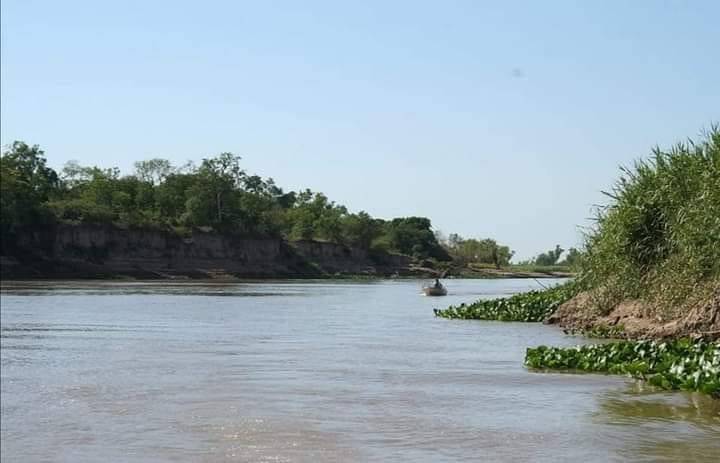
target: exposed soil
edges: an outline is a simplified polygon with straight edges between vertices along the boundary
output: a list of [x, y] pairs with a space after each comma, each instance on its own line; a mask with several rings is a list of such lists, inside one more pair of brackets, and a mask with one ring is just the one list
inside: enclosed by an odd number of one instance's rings
[[672, 319], [664, 319], [654, 307], [644, 301], [628, 300], [619, 304], [607, 315], [598, 314], [592, 305], [590, 294], [586, 292], [581, 293], [562, 305], [546, 319], [545, 323], [558, 325], [569, 330], [578, 331], [617, 327], [622, 327], [623, 336], [632, 339], [684, 337], [701, 337], [711, 339], [720, 339], [720, 282], [716, 282], [712, 286], [708, 297], [689, 306], [680, 317]]

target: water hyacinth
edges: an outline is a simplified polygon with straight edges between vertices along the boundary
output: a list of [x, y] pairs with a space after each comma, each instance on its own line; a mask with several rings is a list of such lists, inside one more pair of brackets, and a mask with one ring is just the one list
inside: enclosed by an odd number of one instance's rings
[[617, 374], [624, 374], [636, 378], [646, 380], [651, 384], [665, 389], [694, 390], [720, 397], [720, 342], [694, 341], [686, 339], [665, 342], [653, 341], [623, 341], [604, 344], [579, 346], [568, 348], [559, 348], [542, 346], [527, 349], [525, 363], [528, 367], [538, 369], [571, 370]]
[[505, 298], [486, 300], [480, 300], [468, 305], [452, 306], [443, 310], [434, 310], [436, 316], [451, 319], [466, 319], [512, 321], [533, 322], [541, 321], [547, 316], [552, 313], [562, 304], [577, 294], [577, 284], [573, 282], [568, 282], [563, 284], [543, 290], [532, 291], [515, 295]]

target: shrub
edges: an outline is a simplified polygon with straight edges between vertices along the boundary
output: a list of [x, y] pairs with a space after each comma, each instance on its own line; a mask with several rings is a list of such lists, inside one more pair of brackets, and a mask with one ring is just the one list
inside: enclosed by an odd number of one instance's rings
[[49, 206], [56, 216], [60, 221], [71, 222], [108, 224], [116, 220], [118, 216], [111, 208], [80, 199], [70, 199], [51, 202]]

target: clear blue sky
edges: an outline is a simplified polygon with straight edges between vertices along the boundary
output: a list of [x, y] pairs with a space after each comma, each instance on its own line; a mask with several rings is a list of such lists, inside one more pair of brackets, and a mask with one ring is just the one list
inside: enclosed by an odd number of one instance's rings
[[515, 249], [523, 259], [559, 243], [567, 247], [580, 242], [579, 225], [586, 225], [593, 204], [604, 201], [599, 191], [614, 182], [619, 166], [648, 153], [651, 146], [694, 136], [720, 117], [720, 2], [716, 1], [435, 1], [253, 1], [145, 1], [101, 2], [2, 0], [2, 145], [17, 139], [42, 146], [54, 168], [72, 160], [130, 171], [134, 161], [161, 156], [179, 163], [229, 150], [243, 156], [246, 170], [273, 178], [287, 189], [310, 187], [351, 208], [382, 217], [418, 215], [431, 217], [435, 228], [474, 237], [493, 237]]

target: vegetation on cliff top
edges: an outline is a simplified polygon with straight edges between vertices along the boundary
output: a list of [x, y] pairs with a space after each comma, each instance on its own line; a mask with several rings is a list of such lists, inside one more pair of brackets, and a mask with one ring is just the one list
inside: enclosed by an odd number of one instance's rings
[[294, 240], [318, 239], [368, 249], [397, 252], [420, 258], [451, 259], [444, 248], [437, 242], [429, 219], [421, 217], [398, 218], [390, 220], [377, 219], [364, 212], [351, 213], [343, 206], [329, 200], [324, 194], [311, 191], [285, 191], [270, 180], [246, 173], [241, 167], [239, 157], [227, 152], [204, 160], [200, 165], [172, 166], [169, 161], [160, 159], [138, 162], [132, 175], [121, 175], [117, 168], [86, 167], [71, 162], [59, 173], [48, 167], [43, 152], [39, 147], [16, 142], [0, 158], [1, 190], [1, 229], [4, 252], [12, 244], [15, 232], [23, 226], [40, 226], [56, 223], [122, 224], [131, 226], [173, 229], [179, 233], [189, 232], [193, 227], [208, 227], [221, 232], [260, 236], [274, 236]]
[[242, 170], [239, 156], [228, 153], [205, 159], [197, 166], [191, 162], [178, 168], [163, 158], [137, 162], [133, 174], [123, 176], [117, 168], [88, 167], [69, 161], [59, 173], [47, 166], [44, 152], [36, 145], [14, 142], [0, 157], [0, 185], [2, 189], [0, 229], [3, 254], [12, 251], [17, 232], [26, 227], [41, 227], [58, 223], [87, 224], [103, 224], [169, 230], [188, 235], [194, 228], [211, 229], [219, 232], [250, 236], [281, 237], [288, 240], [320, 240], [366, 249], [379, 256], [386, 252], [402, 253], [420, 260], [439, 271], [455, 269], [454, 274], [463, 274], [457, 267], [471, 270], [472, 265], [489, 265], [497, 269], [533, 271], [530, 267], [541, 268], [540, 272], [564, 270], [568, 267], [555, 267], [558, 255], [548, 261], [546, 252], [516, 270], [509, 262], [515, 252], [492, 239], [465, 239], [454, 233], [446, 240], [439, 231], [433, 231], [430, 220], [423, 217], [409, 217], [386, 220], [375, 218], [364, 212], [352, 213], [323, 194], [309, 190], [285, 191], [270, 178], [265, 179]]

